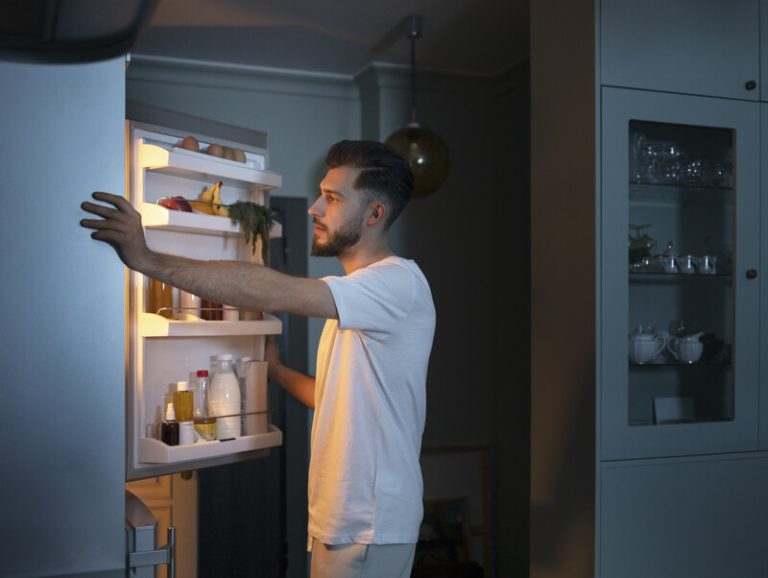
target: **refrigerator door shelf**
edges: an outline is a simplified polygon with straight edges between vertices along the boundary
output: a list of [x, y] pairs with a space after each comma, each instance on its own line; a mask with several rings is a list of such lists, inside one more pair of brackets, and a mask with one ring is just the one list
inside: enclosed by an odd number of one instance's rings
[[149, 313], [139, 313], [139, 337], [145, 338], [154, 337], [189, 337], [278, 335], [282, 333], [282, 322], [276, 317], [266, 313], [263, 320], [251, 321], [211, 321], [207, 320], [193, 321], [184, 321], [168, 319], [160, 315]]
[[[242, 233], [237, 225], [232, 223], [229, 218], [174, 210], [170, 210], [160, 205], [149, 203], [142, 203], [141, 207], [142, 223], [147, 229], [158, 229], [177, 232], [222, 236], [241, 237]], [[274, 239], [282, 237], [282, 225], [277, 222], [273, 222], [270, 232], [270, 238]]]
[[218, 441], [200, 442], [194, 444], [181, 446], [169, 446], [158, 440], [151, 438], [139, 438], [139, 461], [145, 463], [168, 464], [205, 459], [280, 446], [282, 442], [282, 431], [271, 424], [267, 433], [243, 436], [229, 441], [222, 442]]
[[282, 187], [282, 178], [279, 174], [266, 170], [255, 169], [247, 164], [174, 147], [169, 149], [156, 145], [147, 143], [139, 140], [139, 163], [141, 167], [165, 174], [201, 180], [221, 180], [223, 184], [241, 188], [246, 185], [259, 190], [269, 190]]

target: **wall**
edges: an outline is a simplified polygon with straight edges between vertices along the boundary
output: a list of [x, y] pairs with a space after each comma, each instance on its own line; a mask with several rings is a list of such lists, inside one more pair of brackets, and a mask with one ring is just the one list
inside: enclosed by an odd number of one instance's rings
[[530, 469], [530, 331], [531, 327], [530, 250], [530, 209], [531, 201], [530, 178], [530, 69], [527, 61], [499, 76], [494, 93], [493, 206], [491, 213], [496, 217], [492, 231], [492, 246], [499, 249], [494, 269], [500, 275], [505, 272], [509, 276], [493, 294], [494, 326], [492, 407], [494, 412], [493, 426], [494, 460], [495, 467], [494, 494], [498, 514], [495, 531], [501, 545], [496, 550], [497, 577], [529, 577]]
[[6, 199], [0, 218], [0, 243], [4, 249], [1, 321], [4, 334], [0, 357], [0, 455], [4, 456], [0, 476], [0, 508], [4, 521], [0, 530], [0, 572], [5, 577], [70, 575], [93, 572], [101, 576], [125, 574], [124, 341], [124, 268], [110, 247], [93, 241], [77, 222], [87, 216], [78, 206], [94, 190], [124, 191], [124, 62], [120, 59], [96, 64], [49, 66], [0, 62], [0, 127], [0, 167]]
[[595, 435], [596, 325], [596, 170], [595, 13], [593, 0], [544, 0], [531, 4], [531, 244], [532, 272], [531, 439], [531, 577], [585, 578], [594, 576]]
[[[425, 446], [478, 445], [491, 447], [492, 470], [500, 473], [489, 490], [494, 499], [492, 537], [498, 544], [498, 576], [512, 576], [527, 562], [528, 396], [528, 282], [527, 68], [523, 66], [494, 79], [429, 73], [419, 74], [418, 119], [446, 140], [452, 159], [452, 170], [441, 189], [427, 198], [414, 200], [390, 232], [396, 252], [418, 261], [430, 281], [438, 313], [438, 327], [429, 371], [428, 414], [424, 440]], [[314, 196], [324, 170], [322, 163], [326, 148], [340, 138], [370, 138], [382, 141], [410, 118], [410, 91], [408, 70], [373, 65], [351, 78], [283, 71], [252, 70], [150, 61], [135, 58], [128, 74], [127, 97], [163, 107], [268, 132], [272, 168], [284, 176], [285, 187], [277, 194]], [[336, 261], [310, 257], [310, 276], [341, 273]], [[309, 336], [309, 368], [313, 368], [320, 323]], [[512, 284], [504, 283], [502, 275], [514, 271]], [[508, 554], [510, 542], [515, 544], [514, 553]]]

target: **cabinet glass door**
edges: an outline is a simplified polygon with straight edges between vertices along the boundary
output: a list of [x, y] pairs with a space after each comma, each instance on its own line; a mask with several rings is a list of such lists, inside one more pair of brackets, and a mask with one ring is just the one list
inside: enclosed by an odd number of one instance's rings
[[757, 288], [756, 275], [759, 226], [757, 104], [608, 89], [604, 92], [603, 221], [603, 459], [642, 457], [755, 449], [757, 437]]

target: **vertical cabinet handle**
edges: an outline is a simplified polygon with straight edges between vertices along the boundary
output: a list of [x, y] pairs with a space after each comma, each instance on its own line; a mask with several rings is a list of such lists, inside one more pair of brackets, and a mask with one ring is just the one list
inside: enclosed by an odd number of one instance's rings
[[758, 273], [756, 269], [749, 269], [746, 271], [746, 275], [747, 279], [753, 279], [757, 278], [758, 274]]
[[750, 80], [745, 83], [745, 86], [746, 90], [750, 91], [754, 90], [757, 86], [757, 85], [756, 81], [752, 80]]

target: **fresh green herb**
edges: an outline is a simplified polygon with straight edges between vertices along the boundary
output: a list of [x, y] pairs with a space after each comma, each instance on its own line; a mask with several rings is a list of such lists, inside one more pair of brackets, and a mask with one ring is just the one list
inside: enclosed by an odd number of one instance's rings
[[629, 243], [630, 249], [638, 250], [645, 249], [650, 249], [657, 241], [647, 233], [646, 229], [650, 228], [651, 224], [644, 224], [640, 225], [636, 224], [629, 224], [629, 228], [633, 231], [629, 236]]
[[262, 259], [264, 264], [268, 264], [269, 246], [269, 233], [272, 223], [272, 214], [268, 208], [249, 201], [238, 201], [228, 206], [230, 218], [233, 224], [237, 224], [244, 235], [246, 243], [250, 243], [252, 248], [252, 253], [256, 255], [257, 241], [259, 237], [262, 239]]

